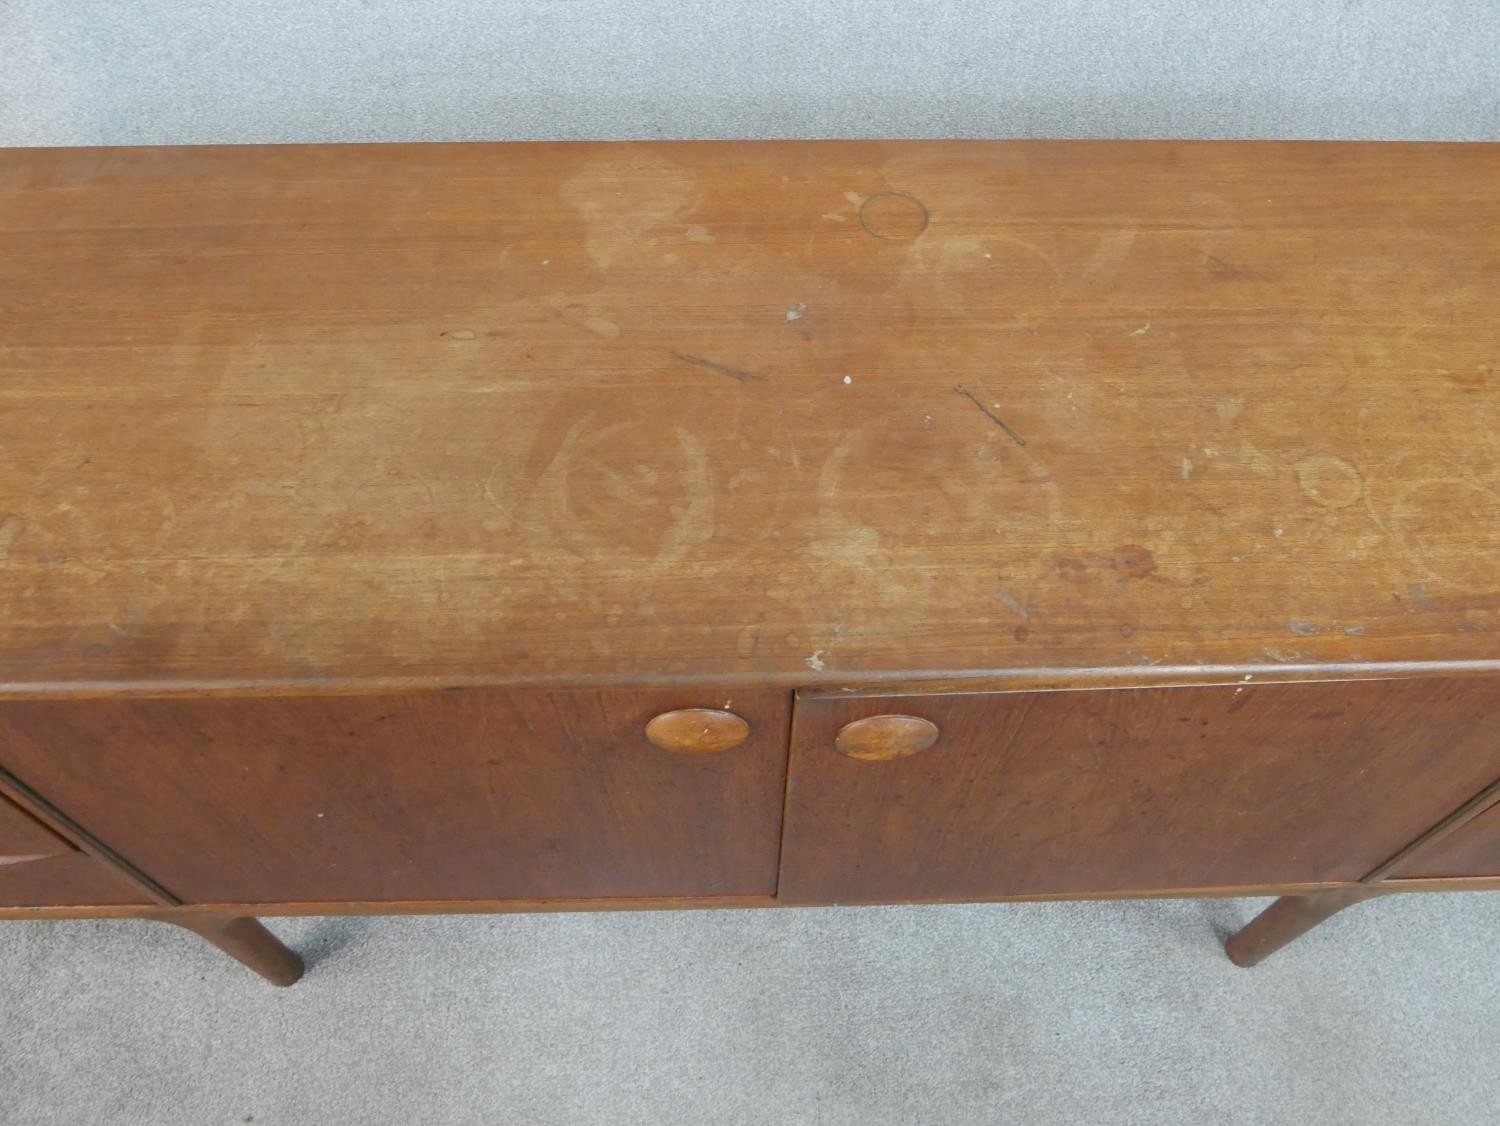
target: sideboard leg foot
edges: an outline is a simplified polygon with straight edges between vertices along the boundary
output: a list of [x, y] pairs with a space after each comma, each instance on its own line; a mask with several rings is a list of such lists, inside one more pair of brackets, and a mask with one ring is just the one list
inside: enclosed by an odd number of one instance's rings
[[1254, 966], [1343, 909], [1368, 899], [1390, 893], [1385, 889], [1361, 886], [1317, 891], [1302, 895], [1281, 897], [1225, 942], [1225, 949], [1231, 961], [1242, 967]]
[[285, 987], [296, 983], [304, 974], [304, 965], [300, 956], [286, 946], [254, 918], [198, 912], [174, 912], [149, 916], [157, 921], [166, 922], [190, 930], [275, 985]]

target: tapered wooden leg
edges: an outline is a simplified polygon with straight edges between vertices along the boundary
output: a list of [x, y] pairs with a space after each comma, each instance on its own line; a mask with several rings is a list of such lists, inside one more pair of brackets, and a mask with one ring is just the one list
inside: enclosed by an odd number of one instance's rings
[[296, 983], [303, 975], [304, 965], [299, 955], [287, 947], [254, 918], [196, 912], [174, 913], [149, 916], [159, 921], [167, 922], [193, 932], [275, 985], [285, 987]]
[[1286, 896], [1279, 899], [1226, 941], [1225, 950], [1232, 962], [1242, 967], [1254, 966], [1319, 924], [1345, 908], [1373, 897], [1390, 893], [1385, 889], [1361, 886], [1352, 888], [1329, 889], [1296, 896]]

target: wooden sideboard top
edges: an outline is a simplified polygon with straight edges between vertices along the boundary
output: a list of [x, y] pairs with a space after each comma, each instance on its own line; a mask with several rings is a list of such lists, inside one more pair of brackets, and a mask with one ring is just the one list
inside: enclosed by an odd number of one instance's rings
[[176, 685], [751, 680], [812, 685], [1005, 670], [1495, 662], [1500, 646], [1500, 144], [838, 142], [318, 146], [0, 151], [0, 681], [9, 692]]

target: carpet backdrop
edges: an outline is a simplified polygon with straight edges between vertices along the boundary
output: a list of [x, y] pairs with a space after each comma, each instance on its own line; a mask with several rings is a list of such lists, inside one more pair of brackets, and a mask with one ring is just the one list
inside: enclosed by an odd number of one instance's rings
[[1500, 132], [1500, 7], [1491, 0], [646, 0], [249, 0], [0, 0], [0, 144], [108, 144], [439, 139], [1028, 136], [1488, 139]]

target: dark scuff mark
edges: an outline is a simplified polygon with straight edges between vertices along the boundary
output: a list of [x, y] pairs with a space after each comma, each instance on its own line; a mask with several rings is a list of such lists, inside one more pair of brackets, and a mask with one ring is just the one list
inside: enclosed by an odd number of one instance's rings
[[685, 362], [729, 377], [741, 382], [763, 381], [764, 377], [757, 373], [735, 368], [712, 361], [705, 358], [679, 352], [672, 352], [675, 357]]
[[1111, 568], [1131, 578], [1146, 579], [1155, 576], [1156, 566], [1153, 553], [1145, 547], [1131, 544], [1120, 547], [1110, 562]]
[[1019, 446], [1025, 446], [1026, 442], [1022, 437], [994, 413], [975, 395], [968, 389], [961, 384], [954, 388], [955, 392], [969, 399], [992, 421], [1006, 433]]
[[1222, 280], [1241, 280], [1253, 277], [1252, 272], [1231, 261], [1226, 260], [1212, 254], [1204, 253], [1204, 264], [1214, 278]]

